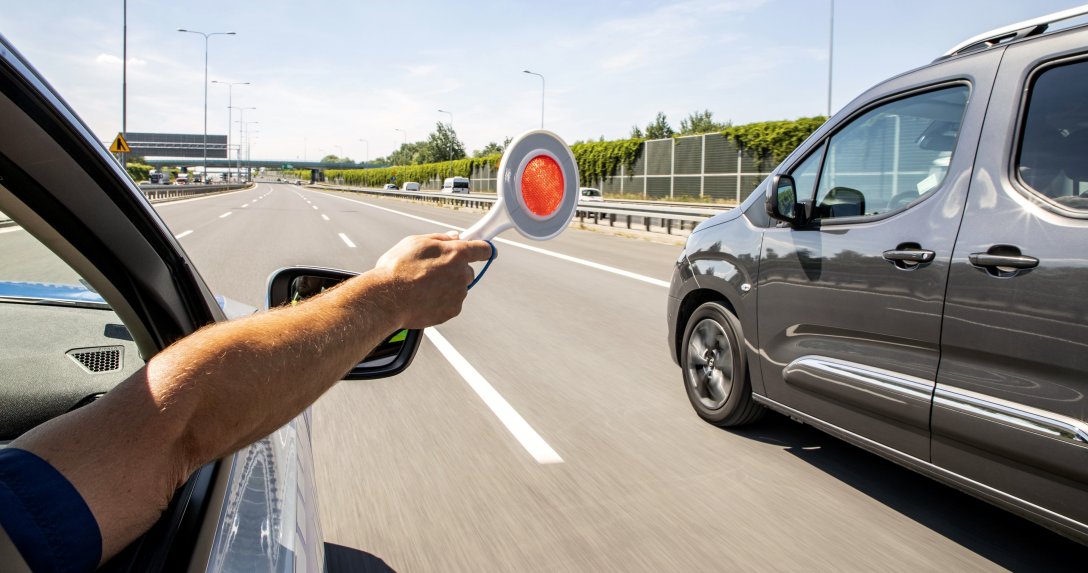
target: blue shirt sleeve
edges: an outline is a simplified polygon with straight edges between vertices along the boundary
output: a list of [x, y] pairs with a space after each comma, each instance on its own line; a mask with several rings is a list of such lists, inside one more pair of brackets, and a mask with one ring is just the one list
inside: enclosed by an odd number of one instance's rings
[[17, 448], [2, 448], [0, 452], [0, 524], [33, 572], [72, 572], [93, 571], [101, 558], [102, 539], [98, 525], [87, 504], [72, 484], [47, 462], [34, 454]]

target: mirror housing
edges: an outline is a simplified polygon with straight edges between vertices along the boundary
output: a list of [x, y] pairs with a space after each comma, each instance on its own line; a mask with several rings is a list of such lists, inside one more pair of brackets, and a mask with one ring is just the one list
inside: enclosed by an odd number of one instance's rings
[[792, 226], [802, 225], [809, 217], [810, 203], [806, 201], [797, 201], [796, 184], [793, 178], [788, 175], [775, 175], [772, 181], [772, 185], [768, 187], [766, 199], [766, 211], [771, 218], [788, 223]]
[[[268, 289], [267, 308], [298, 304], [359, 274], [355, 272], [317, 267], [286, 267], [273, 272], [268, 279]], [[387, 336], [384, 341], [362, 358], [359, 363], [343, 376], [342, 380], [363, 380], [389, 377], [400, 373], [410, 365], [417, 351], [422, 338], [422, 332], [418, 330], [401, 329]]]

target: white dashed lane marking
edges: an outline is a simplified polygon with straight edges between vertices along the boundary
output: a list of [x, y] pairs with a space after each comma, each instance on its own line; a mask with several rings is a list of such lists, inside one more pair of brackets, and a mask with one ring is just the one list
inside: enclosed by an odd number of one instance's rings
[[180, 239], [193, 233], [193, 230], [187, 230], [175, 235], [175, 239]]
[[516, 439], [537, 462], [543, 464], [562, 463], [563, 459], [559, 455], [461, 354], [434, 328], [426, 328], [424, 333]]
[[231, 215], [232, 213], [233, 212], [229, 211], [225, 213], [224, 213], [219, 216], [219, 218], [225, 218]]
[[352, 248], [356, 248], [356, 245], [343, 233], [339, 233], [339, 236], [348, 247]]

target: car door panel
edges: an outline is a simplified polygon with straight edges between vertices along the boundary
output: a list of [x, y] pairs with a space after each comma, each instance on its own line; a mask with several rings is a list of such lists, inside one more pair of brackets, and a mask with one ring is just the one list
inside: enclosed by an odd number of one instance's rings
[[[1088, 335], [1088, 252], [1088, 202], [1080, 194], [1088, 189], [1088, 173], [1083, 173], [1088, 115], [1082, 108], [1088, 93], [1088, 31], [1072, 30], [1008, 49], [998, 77], [1003, 89], [995, 92], [991, 106], [1007, 113], [994, 113], [983, 134], [965, 216], [952, 261], [942, 340], [942, 354], [933, 414], [933, 462], [946, 469], [998, 489], [1023, 502], [1080, 523], [1082, 533], [1088, 530]], [[1025, 269], [979, 260], [988, 255], [1010, 264], [1026, 259]], [[1031, 117], [1033, 105], [1042, 116]]]
[[[940, 326], [949, 261], [966, 198], [973, 157], [1000, 54], [996, 50], [950, 68], [939, 65], [914, 76], [891, 81], [861, 96], [853, 105], [855, 109], [821, 141], [809, 142], [809, 150], [828, 144], [814, 200], [816, 217], [829, 217], [816, 225], [772, 227], [765, 232], [758, 281], [759, 343], [767, 392], [770, 399], [922, 460], [929, 460], [929, 415], [939, 356]], [[950, 142], [941, 178], [905, 173], [914, 151], [901, 145], [919, 144], [928, 129], [916, 138], [907, 112], [918, 104], [933, 104], [946, 93], [955, 95], [969, 88], [953, 148]], [[853, 129], [862, 135], [869, 128], [890, 144], [892, 161], [849, 171], [850, 161], [865, 164], [866, 146], [856, 146], [851, 156], [838, 156], [851, 148], [836, 144], [836, 137]], [[932, 251], [920, 265], [896, 260], [896, 251]], [[783, 167], [784, 174], [803, 166], [801, 159]], [[814, 198], [799, 191], [798, 199]], [[879, 102], [864, 108], [860, 102]], [[838, 183], [829, 177], [841, 173]], [[903, 191], [914, 192], [904, 200]]]

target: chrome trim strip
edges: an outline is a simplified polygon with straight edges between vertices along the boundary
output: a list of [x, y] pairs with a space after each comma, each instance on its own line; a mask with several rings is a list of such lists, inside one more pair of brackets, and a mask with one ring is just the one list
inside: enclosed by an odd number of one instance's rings
[[935, 383], [923, 379], [852, 362], [813, 355], [807, 355], [798, 358], [786, 366], [785, 370], [798, 367], [803, 367], [830, 375], [886, 390], [896, 394], [927, 401], [931, 399]]
[[950, 389], [941, 385], [936, 391], [935, 404], [969, 414], [989, 419], [996, 422], [1009, 424], [1028, 431], [1088, 446], [1088, 424], [1062, 415], [1044, 411], [978, 394], [962, 389]]

